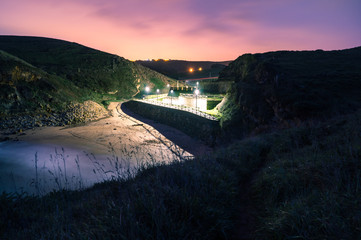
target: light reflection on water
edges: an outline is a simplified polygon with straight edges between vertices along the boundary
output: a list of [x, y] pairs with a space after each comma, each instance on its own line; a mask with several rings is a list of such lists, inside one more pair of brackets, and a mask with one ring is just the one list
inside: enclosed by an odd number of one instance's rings
[[89, 186], [97, 182], [101, 182], [114, 176], [114, 166], [110, 165], [111, 156], [99, 155], [94, 156], [78, 149], [53, 145], [22, 142], [9, 141], [7, 142], [0, 142], [0, 193], [4, 192], [20, 192], [24, 191], [33, 194], [44, 194], [53, 190], [63, 189], [77, 189]]

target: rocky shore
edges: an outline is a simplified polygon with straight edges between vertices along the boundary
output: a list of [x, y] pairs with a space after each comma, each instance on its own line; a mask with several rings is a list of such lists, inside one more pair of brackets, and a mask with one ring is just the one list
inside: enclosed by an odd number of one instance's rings
[[[68, 105], [64, 111], [60, 112], [50, 112], [42, 113], [31, 115], [27, 115], [7, 116], [0, 118], [0, 130], [2, 135], [8, 135], [22, 133], [24, 130], [31, 129], [38, 127], [49, 126], [62, 126], [74, 124], [84, 123], [106, 117], [110, 116], [110, 113], [104, 107], [97, 103], [92, 101], [87, 101], [83, 103], [72, 103]], [[0, 141], [7, 137], [5, 137], [0, 135]]]

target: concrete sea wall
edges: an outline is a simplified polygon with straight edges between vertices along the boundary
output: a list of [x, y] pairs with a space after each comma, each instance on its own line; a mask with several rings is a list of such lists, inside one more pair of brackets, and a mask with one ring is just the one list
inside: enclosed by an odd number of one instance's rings
[[211, 146], [215, 145], [218, 136], [220, 131], [220, 126], [218, 121], [213, 121], [185, 111], [154, 105], [136, 101], [129, 101], [122, 104], [127, 108], [133, 112], [142, 116], [156, 121], [176, 128], [190, 136], [203, 140], [207, 144]]

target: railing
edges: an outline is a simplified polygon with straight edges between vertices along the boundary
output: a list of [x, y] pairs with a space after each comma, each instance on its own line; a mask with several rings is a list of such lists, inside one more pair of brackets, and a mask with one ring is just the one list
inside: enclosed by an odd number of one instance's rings
[[144, 96], [144, 99], [150, 99], [148, 100], [154, 99], [163, 98], [167, 96], [169, 94], [167, 93], [165, 94], [152, 94]]
[[189, 107], [182, 105], [178, 105], [161, 102], [162, 101], [147, 100], [133, 99], [133, 100], [146, 103], [149, 104], [166, 107], [183, 111], [186, 111], [192, 113], [210, 120], [217, 121], [219, 121], [219, 119], [213, 116], [206, 113], [202, 112], [197, 109]]

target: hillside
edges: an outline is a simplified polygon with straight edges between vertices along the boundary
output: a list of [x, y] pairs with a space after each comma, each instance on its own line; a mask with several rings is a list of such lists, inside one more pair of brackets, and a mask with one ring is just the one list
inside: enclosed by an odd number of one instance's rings
[[306, 120], [321, 120], [352, 112], [360, 107], [361, 99], [361, 47], [337, 51], [283, 51], [260, 54], [248, 54], [242, 55], [221, 72], [220, 79], [224, 81], [235, 81], [234, 87], [231, 88], [221, 109], [223, 115], [222, 124], [224, 128], [232, 128], [232, 132], [241, 135], [250, 131], [294, 126], [300, 124]]
[[95, 103], [88, 103], [84, 106], [83, 102], [89, 100], [105, 104], [109, 101], [129, 98], [142, 93], [145, 87], [158, 88], [166, 92], [166, 85], [174, 83], [172, 79], [147, 68], [118, 56], [92, 49], [78, 44], [55, 39], [34, 37], [0, 36], [0, 119], [0, 129], [5, 129], [11, 133], [38, 126], [49, 125], [60, 125], [91, 120], [85, 113], [79, 116], [77, 108], [89, 109], [89, 105], [95, 107], [90, 111], [100, 113], [91, 115], [95, 118], [105, 115]]
[[42, 109], [49, 104], [56, 108], [61, 108], [66, 101], [73, 100], [79, 100], [82, 96], [82, 95], [78, 88], [70, 81], [52, 74], [49, 74], [42, 70], [18, 58], [0, 50], [0, 101], [0, 114], [25, 112], [29, 112]]
[[21, 133], [23, 129], [29, 129], [41, 126], [60, 126], [93, 120], [106, 116], [105, 109], [100, 105], [106, 105], [111, 101], [129, 98], [143, 93], [146, 85], [155, 91], [156, 87], [166, 92], [166, 85], [174, 83], [172, 79], [147, 68], [118, 56], [96, 50], [74, 43], [54, 39], [35, 37], [0, 36], [0, 129], [5, 134]]
[[82, 90], [87, 91], [90, 99], [93, 93], [106, 94], [109, 92], [116, 92], [116, 98], [127, 98], [136, 95], [140, 90], [141, 92], [146, 84], [152, 86], [156, 85], [164, 85], [173, 80], [169, 78], [140, 66], [121, 57], [86, 47], [75, 43], [55, 39], [32, 37], [0, 36], [0, 49], [23, 60], [40, 69], [50, 74], [58, 76], [71, 82]]
[[[222, 70], [228, 65], [230, 61], [219, 62], [203, 61], [195, 61], [173, 60], [168, 60], [158, 59], [160, 60], [144, 61], [135, 61], [144, 66], [154, 70], [172, 78], [181, 80], [182, 79], [202, 78], [211, 77], [217, 77]], [[193, 72], [188, 71], [192, 67]]]

